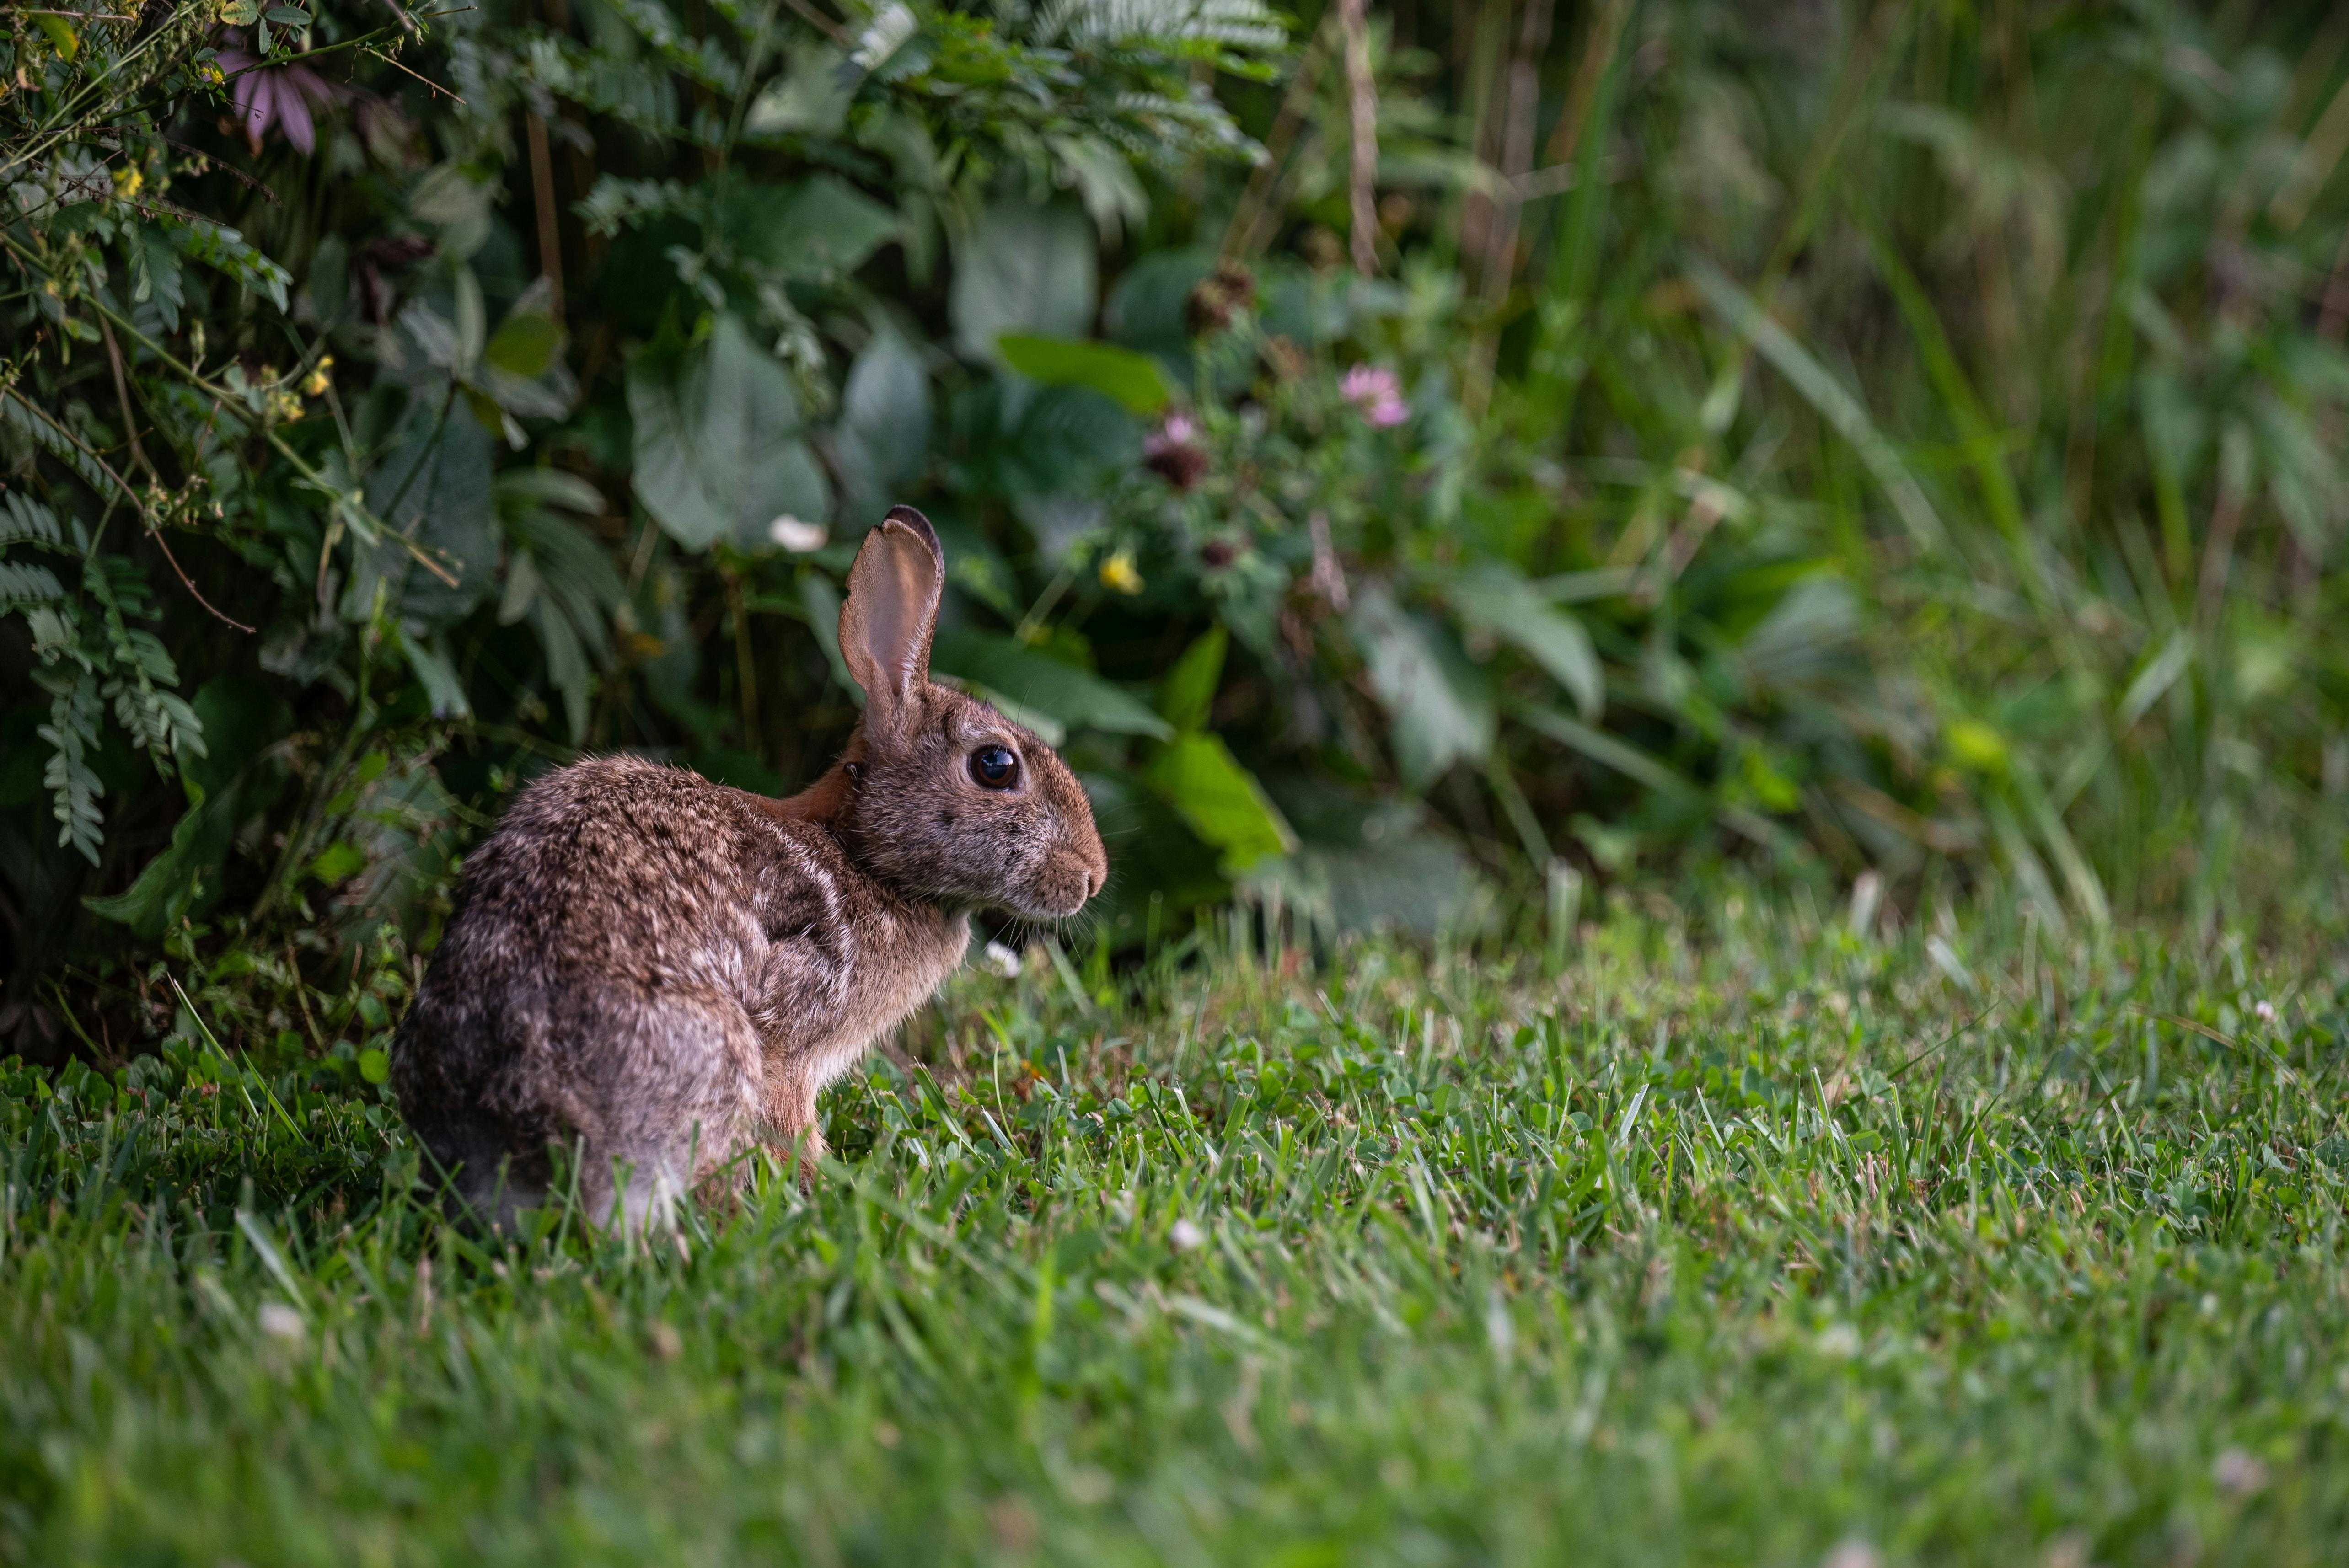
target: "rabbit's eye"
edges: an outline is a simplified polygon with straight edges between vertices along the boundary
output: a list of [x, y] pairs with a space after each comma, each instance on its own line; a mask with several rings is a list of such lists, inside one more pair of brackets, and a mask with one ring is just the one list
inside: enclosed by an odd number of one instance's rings
[[970, 769], [973, 779], [983, 787], [994, 789], [1008, 789], [1017, 781], [1019, 759], [1009, 748], [999, 746], [988, 746], [972, 754]]

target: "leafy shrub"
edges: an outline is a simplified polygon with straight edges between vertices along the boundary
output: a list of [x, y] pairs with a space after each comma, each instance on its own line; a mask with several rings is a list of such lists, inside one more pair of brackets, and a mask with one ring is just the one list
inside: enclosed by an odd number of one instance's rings
[[1093, 932], [1102, 951], [1147, 942], [1238, 887], [1322, 927], [1473, 919], [1484, 875], [1517, 884], [1733, 854], [1804, 874], [1878, 872], [1896, 914], [1996, 872], [2056, 925], [2276, 893], [2288, 855], [2334, 856], [2349, 760], [2333, 541], [2343, 513], [2342, 59], [2312, 8], [2221, 24], [2152, 12], [2002, 20], [1886, 8], [1847, 36], [1709, 6], [1277, 17], [1253, 0], [1098, 0], [1053, 7], [575, 0], [440, 11], [156, 0], [132, 19], [79, 2], [6, 20], [0, 532], [6, 722], [0, 836], [14, 959], [0, 1033], [42, 1036], [35, 980], [141, 942], [196, 953], [225, 911], [243, 929], [428, 944], [451, 861], [519, 780], [584, 747], [640, 748], [763, 790], [812, 777], [855, 717], [831, 629], [856, 537], [890, 500], [930, 511], [953, 562], [937, 667], [1061, 739], [1095, 792], [1119, 868]]

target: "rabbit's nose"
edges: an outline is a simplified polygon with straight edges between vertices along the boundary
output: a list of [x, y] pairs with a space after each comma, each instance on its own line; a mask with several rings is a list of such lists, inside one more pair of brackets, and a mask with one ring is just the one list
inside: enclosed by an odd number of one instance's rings
[[1106, 882], [1106, 869], [1088, 866], [1085, 870], [1086, 898], [1090, 899], [1100, 892]]

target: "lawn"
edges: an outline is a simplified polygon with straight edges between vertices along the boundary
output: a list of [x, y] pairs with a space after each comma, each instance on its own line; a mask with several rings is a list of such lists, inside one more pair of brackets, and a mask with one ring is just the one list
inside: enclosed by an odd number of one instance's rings
[[[2049, 1563], [2338, 1563], [2349, 1536], [2349, 1257], [2343, 1238], [2349, 985], [2337, 943], [2054, 933], [1987, 913], [1881, 942], [1833, 917], [1723, 899], [1692, 923], [1661, 902], [1619, 903], [1561, 959], [1366, 944], [1303, 962], [1225, 936], [1164, 955], [1122, 996], [1040, 960], [1014, 979], [968, 970], [910, 1029], [906, 1055], [836, 1090], [826, 1109], [838, 1156], [807, 1195], [778, 1167], [743, 1203], [697, 1212], [681, 1246], [634, 1246], [551, 1212], [535, 1240], [490, 1245], [440, 1222], [377, 1087], [366, 1009], [331, 1054], [265, 1077], [222, 1055], [185, 1010], [180, 1043], [114, 1077], [0, 1072], [0, 1559], [41, 1564], [797, 1562]], [[256, 972], [193, 992], [212, 1016]], [[331, 999], [308, 994], [287, 1006], [330, 1034]]]

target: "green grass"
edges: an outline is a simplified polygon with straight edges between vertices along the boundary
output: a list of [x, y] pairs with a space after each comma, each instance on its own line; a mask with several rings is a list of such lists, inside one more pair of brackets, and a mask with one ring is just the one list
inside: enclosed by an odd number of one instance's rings
[[828, 1104], [841, 1158], [809, 1197], [772, 1171], [754, 1202], [694, 1219], [687, 1255], [592, 1236], [554, 1214], [536, 1243], [483, 1248], [409, 1194], [414, 1163], [374, 1088], [317, 1062], [269, 1082], [193, 1044], [107, 1079], [5, 1075], [0, 1294], [0, 1557], [22, 1563], [1448, 1563], [1588, 1562], [2132, 1563], [2337, 1562], [2349, 1537], [2349, 1259], [2344, 1253], [2345, 977], [2337, 944], [2263, 956], [2237, 941], [2168, 949], [2151, 934], [2062, 944], [1988, 920], [1887, 947], [1795, 916], [1732, 908], [1697, 946], [1672, 922], [1618, 910], [1556, 975], [1371, 944], [1293, 975], [1227, 950], [1105, 1005], [1047, 965], [1015, 982], [968, 974], [914, 1030], [919, 1072], [879, 1066]]

